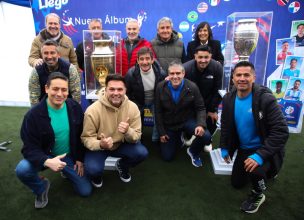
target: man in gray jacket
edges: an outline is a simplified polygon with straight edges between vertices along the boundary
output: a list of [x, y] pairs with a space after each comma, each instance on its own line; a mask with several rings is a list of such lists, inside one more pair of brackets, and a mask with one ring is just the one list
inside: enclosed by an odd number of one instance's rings
[[157, 26], [157, 35], [151, 42], [153, 49], [160, 64], [164, 71], [167, 72], [169, 64], [173, 61], [185, 62], [186, 58], [185, 50], [183, 42], [179, 39], [178, 35], [173, 29], [173, 23], [171, 19], [167, 17], [163, 17], [158, 21]]

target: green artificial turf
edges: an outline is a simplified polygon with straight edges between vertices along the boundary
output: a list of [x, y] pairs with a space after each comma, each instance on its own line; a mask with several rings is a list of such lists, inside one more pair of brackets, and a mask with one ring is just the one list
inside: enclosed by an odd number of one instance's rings
[[[209, 155], [202, 152], [203, 168], [193, 168], [185, 148], [179, 149], [174, 161], [169, 163], [161, 160], [159, 156], [158, 147], [150, 142], [151, 128], [144, 128], [144, 142], [150, 153], [148, 159], [131, 171], [132, 179], [131, 183], [123, 183], [119, 178], [116, 171], [106, 171], [104, 175], [104, 185], [99, 189], [95, 189], [92, 195], [88, 198], [81, 198], [74, 194], [71, 184], [66, 179], [62, 179], [59, 173], [54, 173], [48, 170], [41, 173], [50, 179], [51, 183], [48, 206], [42, 210], [34, 210], [34, 195], [16, 177], [14, 171], [16, 165], [22, 157], [20, 150], [22, 144], [19, 137], [19, 131], [23, 116], [28, 108], [10, 107], [0, 107], [0, 142], [8, 140], [14, 141], [8, 147], [12, 149], [11, 153], [0, 151], [0, 219], [20, 219], [24, 220], [47, 219], [74, 219], [171, 219], [232, 219], [304, 219], [304, 212], [302, 206], [304, 199], [304, 182], [303, 167], [304, 147], [303, 134], [291, 134], [286, 147], [286, 156], [283, 168], [276, 180], [267, 182], [266, 201], [256, 214], [245, 214], [239, 210], [240, 203], [245, 199], [250, 190], [249, 186], [241, 190], [236, 190], [230, 187], [230, 176], [214, 175]], [[214, 139], [214, 146], [218, 145], [219, 133]]]

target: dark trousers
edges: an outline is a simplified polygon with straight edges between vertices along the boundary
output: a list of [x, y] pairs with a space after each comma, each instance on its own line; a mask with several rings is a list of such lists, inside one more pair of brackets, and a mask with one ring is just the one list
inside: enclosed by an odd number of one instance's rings
[[217, 122], [213, 123], [211, 118], [209, 117], [207, 117], [206, 124], [207, 124], [207, 128], [211, 135], [211, 137], [214, 133], [217, 127], [217, 123], [215, 123]]
[[245, 150], [239, 149], [236, 158], [234, 162], [231, 179], [231, 183], [233, 187], [238, 188], [240, 188], [244, 186], [249, 181], [251, 182], [253, 189], [257, 192], [261, 192], [266, 189], [265, 185], [266, 179], [267, 179], [266, 174], [270, 168], [270, 164], [269, 161], [264, 161], [264, 162], [262, 166], [258, 166], [253, 172], [247, 172], [244, 168], [244, 162], [250, 155], [254, 154], [255, 150]]
[[[194, 133], [195, 129], [197, 125], [196, 120], [192, 119], [188, 119], [180, 130], [174, 131], [167, 128], [166, 127], [166, 132], [169, 137], [169, 138], [168, 142], [164, 143], [160, 143], [161, 156], [163, 160], [167, 161], [171, 161], [174, 157], [177, 149], [182, 146], [181, 137], [181, 133], [185, 131], [186, 135], [191, 137]], [[211, 140], [211, 136], [207, 128], [205, 131], [204, 135], [200, 137], [198, 136], [195, 138], [190, 146], [190, 150], [193, 155], [198, 156], [199, 156], [205, 145], [209, 145]]]
[[121, 158], [120, 164], [124, 166], [127, 169], [134, 167], [146, 159], [148, 155], [148, 152], [145, 146], [139, 142], [137, 143], [122, 143], [117, 149], [113, 150], [88, 151], [85, 153], [84, 163], [87, 173], [90, 178], [94, 178], [101, 177], [104, 171], [105, 161], [109, 156]]

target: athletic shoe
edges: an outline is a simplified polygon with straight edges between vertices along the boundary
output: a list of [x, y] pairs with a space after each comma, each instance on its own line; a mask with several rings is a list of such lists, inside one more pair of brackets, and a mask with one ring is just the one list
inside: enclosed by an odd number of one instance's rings
[[262, 193], [258, 193], [253, 190], [252, 190], [250, 195], [248, 196], [247, 200], [244, 201], [241, 205], [240, 209], [245, 212], [248, 213], [256, 213], [258, 210], [260, 206], [265, 200], [265, 195]]
[[202, 162], [199, 156], [194, 156], [190, 151], [190, 147], [188, 147], [187, 150], [187, 154], [190, 156], [192, 164], [194, 164], [192, 165], [196, 167], [200, 167], [202, 166]]
[[96, 188], [101, 188], [103, 184], [103, 181], [101, 177], [97, 177], [99, 178], [95, 178], [91, 180], [92, 185]]
[[43, 190], [42, 194], [36, 196], [35, 201], [35, 208], [37, 209], [41, 209], [45, 207], [48, 203], [48, 194], [50, 186], [50, 181], [46, 178], [44, 178], [45, 186], [46, 187], [44, 191]]
[[121, 164], [121, 159], [117, 161], [116, 164], [116, 168], [119, 174], [120, 179], [124, 182], [126, 182], [126, 183], [131, 181], [131, 175], [129, 173], [127, 168]]

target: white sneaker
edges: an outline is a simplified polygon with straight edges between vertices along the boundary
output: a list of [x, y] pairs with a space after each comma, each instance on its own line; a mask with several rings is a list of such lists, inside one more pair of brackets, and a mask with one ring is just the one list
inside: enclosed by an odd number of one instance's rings
[[212, 143], [208, 144], [210, 145], [205, 145], [204, 147], [204, 151], [208, 153], [212, 151]]

